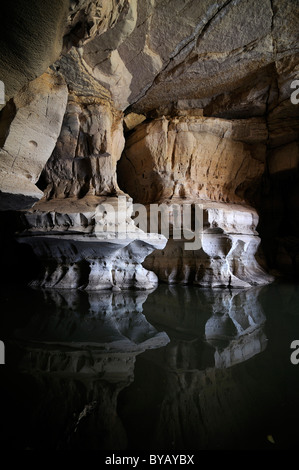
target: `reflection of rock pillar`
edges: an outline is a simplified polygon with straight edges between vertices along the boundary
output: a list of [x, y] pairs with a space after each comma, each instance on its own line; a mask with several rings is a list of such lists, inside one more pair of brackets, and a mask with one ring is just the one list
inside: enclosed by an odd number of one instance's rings
[[[259, 294], [262, 288], [255, 288], [229, 291], [220, 289], [191, 289], [181, 286], [160, 286], [147, 300], [144, 305], [144, 312], [148, 320], [157, 323], [167, 332], [171, 341], [165, 348], [146, 352], [137, 358], [135, 369], [135, 382], [121, 392], [122, 397], [119, 411], [122, 421], [131, 433], [131, 441], [141, 443], [146, 442], [150, 448], [179, 449], [211, 449], [211, 444], [221, 448], [228, 448], [247, 432], [248, 408], [255, 409], [259, 405], [256, 401], [259, 394], [260, 381], [252, 376], [250, 367], [243, 367], [242, 363], [263, 351], [266, 346], [266, 339], [263, 329], [265, 318], [259, 300]], [[147, 428], [143, 424], [143, 416], [146, 412], [150, 417]], [[139, 396], [143, 395], [143, 404], [135, 407]], [[205, 339], [213, 340], [212, 347]]]
[[210, 344], [216, 348], [223, 348], [228, 345], [231, 340], [237, 335], [237, 331], [233, 322], [226, 312], [223, 316], [221, 312], [216, 312], [218, 313], [212, 315], [208, 321], [205, 326], [205, 335], [206, 339]]
[[[171, 360], [175, 363], [178, 355], [178, 361], [182, 362], [182, 356], [181, 351], [189, 345], [190, 358], [194, 357], [194, 351], [197, 350], [197, 367], [204, 368], [205, 357], [211, 365], [211, 352], [213, 347], [213, 367], [229, 367], [235, 364], [246, 360], [263, 351], [267, 344], [267, 339], [263, 331], [265, 317], [259, 301], [260, 287], [231, 291], [220, 289], [187, 289], [181, 286], [174, 286], [168, 287], [160, 285], [153, 296], [149, 296], [144, 305], [144, 312], [147, 319], [151, 322], [162, 325], [169, 334], [172, 340], [168, 350], [172, 347]], [[179, 341], [174, 349], [173, 341]], [[186, 342], [183, 349], [181, 341]], [[188, 363], [188, 355], [185, 359]]]
[[[23, 353], [18, 368], [25, 379], [19, 392], [27, 394], [26, 406], [21, 412], [21, 420], [26, 423], [26, 437], [22, 431], [21, 441], [31, 448], [81, 449], [102, 450], [126, 449], [127, 444], [126, 432], [118, 415], [118, 401], [119, 393], [133, 382], [136, 356], [148, 349], [162, 348], [170, 341], [165, 332], [159, 332], [149, 324], [142, 313], [143, 304], [149, 294], [144, 291], [116, 292], [90, 292], [54, 290], [44, 291], [43, 315], [40, 315], [40, 292], [32, 291], [32, 309], [37, 313], [30, 318], [29, 323], [14, 332], [13, 348], [17, 343], [18, 351]], [[40, 437], [36, 433], [42, 426], [46, 430]], [[32, 400], [32, 388], [39, 390]], [[54, 405], [56, 415], [52, 417]]]

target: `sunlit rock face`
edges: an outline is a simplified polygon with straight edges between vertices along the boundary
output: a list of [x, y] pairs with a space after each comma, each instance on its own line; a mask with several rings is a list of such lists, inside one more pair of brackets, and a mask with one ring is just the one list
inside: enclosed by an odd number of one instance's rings
[[[154, 271], [161, 280], [169, 282], [192, 283], [204, 287], [244, 287], [268, 283], [271, 279], [258, 264], [255, 257], [260, 241], [256, 228], [258, 221], [257, 212], [245, 202], [260, 182], [265, 166], [267, 132], [265, 122], [261, 119], [237, 120], [230, 121], [221, 119], [187, 116], [173, 118], [162, 118], [138, 125], [128, 138], [123, 156], [118, 167], [120, 185], [138, 202], [146, 203], [150, 212], [152, 203], [159, 203], [170, 207], [175, 204], [181, 206], [182, 213], [187, 204], [202, 211], [202, 223], [195, 227], [195, 234], [200, 241], [200, 246], [184, 248], [186, 240], [178, 240], [173, 236], [174, 226], [174, 216], [170, 217], [172, 221], [170, 238], [166, 247], [162, 252], [155, 252], [146, 259], [144, 266]], [[128, 175], [134, 172], [134, 184]], [[180, 218], [184, 229], [184, 217]]]

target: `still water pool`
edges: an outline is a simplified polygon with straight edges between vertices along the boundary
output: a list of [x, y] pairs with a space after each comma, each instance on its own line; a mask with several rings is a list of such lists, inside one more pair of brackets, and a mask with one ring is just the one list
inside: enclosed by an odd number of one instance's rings
[[291, 343], [299, 337], [299, 284], [276, 282], [271, 285], [244, 290], [204, 289], [193, 287], [160, 285], [154, 292], [119, 292], [43, 291], [6, 286], [1, 292], [0, 338], [5, 346], [5, 364], [0, 366], [1, 388], [1, 446], [6, 449], [61, 450], [157, 450], [161, 451], [240, 450], [266, 450], [297, 449], [299, 441], [299, 366], [291, 363]]

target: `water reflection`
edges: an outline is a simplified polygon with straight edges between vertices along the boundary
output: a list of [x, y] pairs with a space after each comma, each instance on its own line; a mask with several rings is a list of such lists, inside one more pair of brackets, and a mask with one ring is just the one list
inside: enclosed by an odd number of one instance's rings
[[[269, 322], [269, 311], [275, 318], [275, 309], [269, 299], [276, 298], [276, 305], [284, 294], [271, 286], [252, 288], [248, 290], [199, 289], [194, 287], [160, 285], [154, 292], [124, 292], [32, 291], [23, 298], [6, 292], [4, 296], [4, 317], [9, 325], [6, 329], [7, 365], [4, 375], [4, 398], [1, 402], [13, 401], [14, 407], [7, 413], [5, 446], [19, 449], [95, 449], [99, 450], [144, 449], [173, 450], [192, 449], [251, 448], [256, 445], [253, 428], [258, 421], [263, 436], [268, 431], [260, 424], [267, 421], [265, 404], [275, 406], [279, 388], [276, 383], [281, 367], [276, 363], [275, 373], [270, 371], [269, 364], [273, 363], [273, 347], [267, 340], [266, 326]], [[294, 298], [299, 299], [298, 291], [292, 291]], [[2, 407], [2, 416], [7, 411]]]
[[[166, 333], [157, 331], [146, 319], [142, 313], [142, 307], [149, 292], [112, 292], [48, 291], [33, 291], [30, 297], [31, 314], [26, 323], [12, 331], [9, 339], [5, 342], [9, 346], [8, 363], [16, 362], [15, 370], [9, 367], [10, 373], [7, 382], [17, 383], [21, 394], [8, 388], [8, 395], [16, 394], [16, 404], [19, 426], [10, 430], [13, 436], [6, 445], [22, 449], [71, 449], [82, 448], [100, 449], [126, 448], [127, 442], [126, 433], [117, 414], [117, 401], [119, 392], [133, 381], [136, 356], [147, 349], [165, 346], [170, 341]], [[23, 303], [13, 298], [6, 299], [20, 310], [28, 304], [28, 294]], [[10, 414], [7, 418], [7, 430], [11, 427]]]
[[[144, 314], [150, 323], [158, 324], [166, 330], [172, 340], [170, 347], [182, 348], [183, 341], [185, 349], [188, 339], [192, 338], [189, 349], [198, 339], [201, 343], [202, 354], [197, 354], [197, 368], [202, 369], [209, 367], [225, 368], [244, 361], [263, 351], [267, 343], [267, 339], [263, 329], [266, 319], [259, 300], [259, 294], [263, 288], [258, 287], [247, 290], [207, 289], [192, 289], [181, 286], [172, 287], [164, 286], [159, 286], [154, 296], [150, 296], [144, 306]], [[191, 351], [184, 356], [191, 358]], [[208, 349], [213, 348], [214, 354]]]

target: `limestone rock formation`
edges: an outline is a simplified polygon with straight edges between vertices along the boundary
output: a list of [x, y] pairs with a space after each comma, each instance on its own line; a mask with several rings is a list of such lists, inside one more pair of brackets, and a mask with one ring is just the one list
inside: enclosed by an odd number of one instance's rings
[[[267, 128], [264, 119], [255, 118], [244, 120], [229, 120], [191, 116], [182, 116], [172, 118], [164, 117], [141, 124], [127, 137], [124, 155], [119, 165], [119, 181], [122, 187], [133, 197], [134, 201], [145, 204], [159, 201], [176, 196], [227, 202], [244, 202], [246, 194], [261, 177], [263, 173], [266, 157]], [[128, 177], [133, 171], [134, 179]]]
[[1, 15], [3, 25], [0, 38], [0, 70], [1, 80], [5, 83], [6, 101], [8, 101], [28, 83], [44, 73], [50, 65], [60, 58], [62, 54], [66, 54], [72, 46], [80, 47], [95, 36], [99, 36], [115, 25], [126, 13], [131, 3], [127, 0], [114, 1], [90, 0], [71, 1], [67, 0], [44, 0], [42, 4], [39, 0], [31, 0], [30, 2], [23, 0], [18, 0], [14, 2], [2, 4]]
[[75, 197], [80, 198], [86, 195], [100, 196], [105, 195], [115, 195], [121, 192], [118, 187], [116, 177], [116, 165], [121, 155], [124, 145], [122, 115], [111, 106], [108, 101], [79, 97], [70, 94], [60, 133], [53, 153], [48, 161], [42, 176], [44, 182], [46, 199]]
[[[81, 199], [79, 204], [76, 200], [70, 199], [65, 213], [59, 212], [60, 203], [54, 200], [49, 204], [42, 202], [38, 210], [36, 207], [23, 215], [25, 229], [17, 235], [17, 242], [29, 244], [42, 263], [42, 269], [39, 279], [32, 281], [31, 285], [37, 287], [63, 289], [74, 289], [78, 288], [89, 290], [124, 289], [134, 288], [141, 289], [151, 289], [157, 285], [158, 279], [155, 274], [143, 268], [141, 264], [145, 257], [155, 249], [160, 249], [165, 246], [166, 240], [164, 236], [158, 234], [150, 236], [135, 226], [133, 220], [129, 217], [132, 211], [130, 202], [124, 196], [121, 206], [118, 198], [107, 198]], [[80, 210], [80, 203], [84, 210]]]
[[[186, 238], [176, 239], [171, 234], [165, 249], [159, 251], [155, 251], [145, 259], [143, 266], [155, 272], [161, 281], [170, 283], [193, 284], [202, 287], [225, 287], [240, 288], [266, 284], [274, 279], [259, 264], [255, 257], [260, 243], [260, 239], [255, 230], [258, 218], [256, 211], [249, 207], [238, 205], [215, 203], [211, 202], [198, 204], [193, 201], [189, 206], [197, 208], [202, 213], [203, 225], [199, 230], [194, 230], [195, 238], [191, 243]], [[175, 201], [176, 205], [180, 202], [183, 211], [186, 204], [185, 200]]]
[[132, 208], [132, 201], [119, 190], [116, 178], [116, 166], [124, 146], [122, 123], [122, 116], [109, 102], [90, 97], [85, 99], [71, 93], [57, 143], [41, 177], [45, 188], [45, 197], [29, 211], [23, 214], [24, 228], [17, 238], [19, 242], [29, 244], [42, 263], [43, 268], [39, 278], [32, 285], [47, 288], [78, 288], [90, 290], [141, 288], [150, 289], [157, 285], [158, 280], [155, 274], [146, 270], [141, 264], [145, 257], [155, 249], [165, 247], [166, 239], [159, 235], [151, 237], [135, 226], [131, 218]]
[[66, 106], [68, 94], [67, 87], [62, 77], [57, 76], [51, 73], [46, 73], [33, 81], [14, 97], [2, 112], [0, 143], [0, 178], [1, 184], [0, 203], [2, 208], [19, 208], [31, 206], [33, 202], [43, 197], [43, 192], [37, 188], [36, 184], [44, 167], [54, 148], [59, 135]]
[[[128, 136], [125, 151], [118, 167], [119, 181], [121, 185], [136, 201], [146, 203], [150, 212], [152, 203], [159, 203], [169, 208], [171, 229], [170, 237], [166, 249], [160, 252], [155, 252], [146, 259], [144, 266], [156, 272], [160, 280], [170, 282], [192, 283], [205, 287], [245, 287], [269, 282], [270, 278], [258, 264], [255, 257], [260, 241], [256, 229], [258, 222], [258, 216], [255, 210], [246, 204], [246, 200], [260, 181], [265, 166], [267, 132], [265, 123], [262, 119], [238, 120], [230, 121], [221, 119], [192, 116], [183, 116], [176, 118], [160, 118], [148, 123], [142, 123]], [[196, 236], [201, 242], [199, 247], [185, 249], [186, 239], [180, 240], [174, 237], [175, 216], [173, 207], [179, 206], [181, 214], [188, 205], [192, 205], [194, 213], [198, 208], [202, 213], [202, 223], [198, 224]], [[181, 216], [181, 225], [184, 230], [184, 217]], [[134, 171], [134, 181], [128, 177]]]
[[69, 0], [46, 0], [42, 3], [37, 0], [33, 0], [29, 2], [22, 0], [17, 0], [14, 2], [6, 2], [2, 6], [1, 12], [2, 24], [0, 40], [0, 78], [5, 83], [6, 101], [9, 101], [18, 92], [31, 81], [43, 74], [52, 63], [58, 59], [63, 47], [63, 38], [66, 27], [69, 5]]
[[[245, 210], [255, 221], [251, 234], [223, 229], [210, 205], [205, 208], [223, 236], [218, 238], [205, 230], [205, 244], [199, 256], [201, 267], [190, 267], [187, 253], [177, 255], [181, 245], [169, 241], [167, 258], [176, 260], [174, 270], [181, 273], [170, 276], [168, 262], [164, 260], [152, 266], [163, 280], [190, 282], [199, 276], [204, 285], [244, 286], [270, 281], [256, 265], [255, 254], [258, 244], [256, 229], [263, 239], [263, 247], [270, 269], [298, 273], [298, 234], [296, 223], [286, 224], [283, 215], [296, 212], [298, 196], [296, 186], [298, 163], [298, 107], [291, 103], [292, 84], [298, 73], [298, 1], [276, 0], [261, 2], [254, 0], [189, 1], [175, 0], [171, 2], [146, 0], [46, 1], [42, 6], [35, 0], [26, 8], [23, 0], [18, 0], [3, 10], [4, 26], [1, 32], [0, 77], [5, 86], [7, 103], [0, 113], [0, 192], [2, 209], [22, 210], [29, 207], [44, 194], [43, 203], [55, 200], [56, 213], [67, 219], [68, 199], [81, 199], [79, 215], [89, 211], [91, 197], [113, 197], [121, 193], [118, 184], [137, 204], [168, 203], [174, 197], [191, 204], [217, 202], [220, 217], [229, 210], [242, 219]], [[47, 213], [49, 206], [38, 205], [34, 210]], [[125, 140], [126, 150], [118, 165]], [[277, 223], [273, 222], [273, 212], [278, 214]], [[286, 188], [281, 189], [282, 181], [286, 181]], [[289, 196], [284, 200], [286, 189]]]

